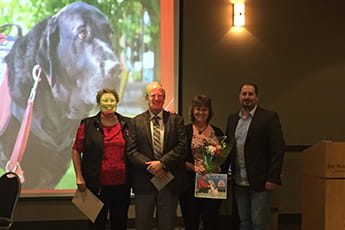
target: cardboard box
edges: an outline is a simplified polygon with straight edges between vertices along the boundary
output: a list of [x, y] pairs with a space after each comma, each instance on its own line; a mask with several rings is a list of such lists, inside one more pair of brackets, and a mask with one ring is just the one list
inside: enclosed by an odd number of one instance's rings
[[302, 209], [302, 230], [345, 230], [345, 179], [328, 179], [305, 175], [303, 177]]
[[322, 141], [310, 147], [303, 151], [303, 175], [310, 175], [319, 177], [330, 178], [345, 178], [345, 142], [340, 142]]

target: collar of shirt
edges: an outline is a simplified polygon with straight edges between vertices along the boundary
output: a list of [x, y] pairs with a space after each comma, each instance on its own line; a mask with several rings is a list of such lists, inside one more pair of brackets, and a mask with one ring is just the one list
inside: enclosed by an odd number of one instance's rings
[[163, 117], [163, 110], [162, 110], [156, 115], [154, 114], [150, 111], [149, 110], [150, 116], [150, 120], [151, 120], [156, 116], [160, 118], [159, 122], [160, 121], [161, 121]]

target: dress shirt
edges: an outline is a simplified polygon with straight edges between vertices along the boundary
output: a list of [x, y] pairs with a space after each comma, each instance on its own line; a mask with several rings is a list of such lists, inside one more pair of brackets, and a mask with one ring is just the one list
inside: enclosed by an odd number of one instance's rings
[[239, 118], [235, 133], [236, 141], [236, 147], [237, 151], [236, 158], [236, 170], [234, 174], [234, 179], [236, 184], [243, 186], [249, 186], [249, 182], [247, 177], [247, 173], [246, 169], [245, 160], [244, 148], [247, 135], [249, 127], [256, 110], [257, 106], [255, 106], [250, 112], [248, 116], [249, 117], [243, 117], [242, 111], [239, 112]]

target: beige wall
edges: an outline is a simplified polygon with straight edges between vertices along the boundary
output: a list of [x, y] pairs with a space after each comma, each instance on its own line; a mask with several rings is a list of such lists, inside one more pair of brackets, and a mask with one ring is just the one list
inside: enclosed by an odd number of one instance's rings
[[343, 95], [345, 82], [345, 32], [344, 28], [345, 18], [343, 11], [345, 7], [345, 2], [340, 0], [332, 1], [310, 0], [299, 1], [275, 0], [246, 0], [246, 14], [247, 24], [244, 32], [237, 34], [230, 33], [231, 23], [231, 5], [229, 0], [184, 0], [183, 5], [182, 58], [183, 74], [182, 78], [183, 88], [182, 106], [184, 118], [189, 121], [187, 114], [190, 102], [194, 95], [204, 93], [212, 97], [215, 108], [214, 123], [224, 129], [227, 115], [238, 110], [237, 96], [239, 85], [243, 82], [255, 82], [259, 85], [260, 104], [265, 107], [279, 112], [288, 145], [312, 145], [322, 139], [345, 140], [345, 124], [342, 120], [345, 116], [345, 100]]

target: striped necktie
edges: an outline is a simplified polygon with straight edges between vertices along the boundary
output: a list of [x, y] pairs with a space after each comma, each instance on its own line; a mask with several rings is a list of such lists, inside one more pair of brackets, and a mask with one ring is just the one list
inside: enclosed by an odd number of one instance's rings
[[154, 157], [156, 160], [160, 158], [162, 154], [161, 149], [161, 142], [160, 126], [159, 121], [160, 117], [156, 116], [154, 116], [153, 121], [153, 143]]

